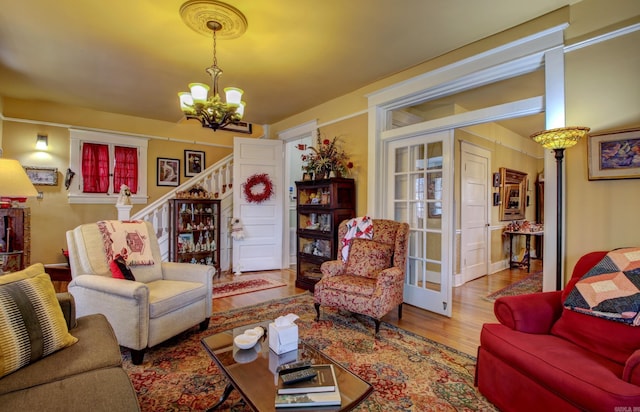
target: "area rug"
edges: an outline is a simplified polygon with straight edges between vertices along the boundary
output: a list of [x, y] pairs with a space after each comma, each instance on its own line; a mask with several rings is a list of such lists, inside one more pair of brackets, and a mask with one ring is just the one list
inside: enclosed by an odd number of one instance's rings
[[213, 294], [214, 298], [221, 298], [236, 295], [284, 286], [286, 286], [286, 283], [267, 278], [256, 278], [258, 279], [237, 280], [221, 283], [217, 283], [213, 285]]
[[[201, 345], [201, 339], [213, 333], [265, 320], [272, 320], [284, 314], [294, 313], [301, 317], [297, 322], [301, 339], [325, 353], [373, 385], [375, 391], [355, 409], [359, 411], [497, 411], [474, 387], [475, 358], [448, 347], [383, 322], [377, 340], [373, 336], [374, 325], [370, 318], [323, 307], [320, 321], [316, 322], [312, 296], [306, 293], [299, 295], [213, 315], [209, 329], [203, 332], [194, 328], [147, 351], [142, 365], [132, 365], [128, 351], [123, 349], [124, 366], [136, 390], [142, 411], [202, 411], [216, 403], [225, 388], [226, 380]], [[244, 412], [247, 407], [240, 402], [238, 392], [234, 390], [219, 410]]]
[[542, 291], [543, 272], [536, 272], [504, 288], [490, 294], [485, 298], [490, 301], [494, 301], [500, 297], [507, 296], [512, 296], [533, 293]]

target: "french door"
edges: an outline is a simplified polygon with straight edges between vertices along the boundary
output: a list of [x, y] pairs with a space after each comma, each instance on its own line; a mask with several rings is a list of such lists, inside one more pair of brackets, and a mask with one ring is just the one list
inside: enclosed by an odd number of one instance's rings
[[451, 317], [451, 293], [453, 270], [454, 213], [453, 194], [454, 185], [453, 156], [453, 131], [443, 131], [394, 141], [387, 144], [388, 164], [387, 174], [388, 202], [386, 209], [398, 221], [407, 222], [410, 226], [409, 248], [404, 289], [404, 301], [409, 304]]

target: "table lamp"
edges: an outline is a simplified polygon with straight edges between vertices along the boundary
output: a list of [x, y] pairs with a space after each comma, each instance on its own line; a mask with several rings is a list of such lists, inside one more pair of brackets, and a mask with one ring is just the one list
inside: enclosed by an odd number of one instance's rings
[[587, 135], [590, 129], [587, 127], [563, 127], [544, 131], [533, 134], [531, 137], [535, 142], [541, 144], [544, 148], [554, 150], [557, 163], [557, 197], [556, 258], [556, 290], [562, 290], [562, 264], [561, 260], [562, 246], [562, 234], [563, 230], [562, 223], [562, 195], [563, 191], [562, 186], [562, 165], [565, 149], [574, 146], [578, 142], [580, 138]]
[[0, 158], [0, 208], [6, 208], [11, 207], [12, 201], [24, 202], [27, 197], [36, 197], [38, 193], [29, 178], [24, 169], [17, 160]]

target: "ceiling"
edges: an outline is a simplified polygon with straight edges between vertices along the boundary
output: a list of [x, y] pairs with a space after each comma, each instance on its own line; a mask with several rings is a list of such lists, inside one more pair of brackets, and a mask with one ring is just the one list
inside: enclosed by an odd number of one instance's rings
[[[273, 123], [477, 40], [504, 30], [579, 0], [324, 0], [320, 1], [300, 0], [227, 0], [247, 17], [248, 29], [240, 38], [217, 41], [218, 64], [225, 71], [219, 85], [244, 88], [246, 103], [245, 120], [259, 124]], [[0, 96], [54, 102], [127, 115], [176, 122], [182, 119], [177, 96], [191, 82], [210, 82], [204, 69], [212, 64], [212, 39], [195, 32], [183, 23], [179, 10], [185, 0], [57, 0], [2, 0], [0, 19]]]

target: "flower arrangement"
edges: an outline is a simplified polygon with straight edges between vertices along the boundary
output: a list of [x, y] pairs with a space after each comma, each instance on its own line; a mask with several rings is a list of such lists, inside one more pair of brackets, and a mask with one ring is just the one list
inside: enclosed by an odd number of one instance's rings
[[340, 146], [339, 137], [334, 137], [332, 140], [328, 139], [322, 139], [319, 131], [317, 130], [316, 147], [309, 147], [312, 153], [305, 153], [301, 155], [302, 161], [307, 163], [302, 166], [303, 170], [308, 173], [314, 173], [318, 179], [331, 177], [333, 175], [340, 177], [348, 176], [351, 170], [354, 166]]

